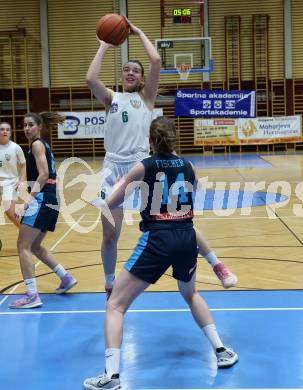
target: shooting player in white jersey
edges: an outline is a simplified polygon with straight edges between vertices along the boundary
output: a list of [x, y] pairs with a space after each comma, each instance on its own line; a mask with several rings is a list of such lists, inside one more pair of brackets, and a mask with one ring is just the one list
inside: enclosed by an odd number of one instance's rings
[[[126, 175], [133, 166], [138, 162], [149, 156], [149, 130], [152, 119], [152, 111], [154, 107], [157, 94], [161, 63], [161, 59], [157, 51], [142, 30], [138, 28], [129, 21], [131, 33], [137, 36], [141, 41], [150, 62], [149, 70], [146, 78], [144, 78], [144, 68], [139, 60], [130, 60], [123, 66], [121, 78], [123, 93], [116, 92], [106, 87], [98, 77], [107, 50], [115, 46], [102, 41], [96, 54], [90, 65], [86, 77], [88, 86], [97, 99], [104, 105], [107, 115], [104, 138], [104, 142], [106, 153], [103, 166], [103, 179], [100, 194], [102, 199], [107, 198], [118, 179]], [[123, 209], [121, 205], [112, 210], [114, 225], [110, 224], [108, 220], [102, 216], [102, 226], [103, 236], [101, 252], [105, 277], [105, 289], [110, 295], [114, 279], [117, 256], [117, 243], [120, 235], [123, 217]], [[204, 256], [211, 265], [225, 288], [236, 286], [237, 279], [223, 263], [219, 261], [214, 253], [208, 246], [202, 235], [197, 231], [197, 241], [200, 253]]]

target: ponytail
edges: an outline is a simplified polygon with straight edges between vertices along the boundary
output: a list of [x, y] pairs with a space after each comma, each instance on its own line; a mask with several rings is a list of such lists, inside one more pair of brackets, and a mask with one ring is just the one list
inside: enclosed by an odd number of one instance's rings
[[170, 153], [174, 151], [176, 143], [176, 130], [174, 122], [164, 116], [160, 116], [151, 122], [150, 133], [150, 137], [154, 145], [155, 151], [159, 153]]
[[65, 117], [61, 115], [56, 112], [41, 112], [39, 115], [41, 116], [43, 121], [43, 125], [46, 130], [51, 130], [52, 127], [57, 125], [63, 123], [65, 119]]

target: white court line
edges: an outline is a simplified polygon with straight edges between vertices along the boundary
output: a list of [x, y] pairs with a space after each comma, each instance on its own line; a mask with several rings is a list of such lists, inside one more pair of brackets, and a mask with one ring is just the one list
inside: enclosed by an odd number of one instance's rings
[[[82, 219], [85, 215], [84, 213], [63, 235], [63, 236], [60, 237], [50, 249], [50, 251], [53, 251], [73, 229]], [[8, 298], [22, 283], [18, 283], [20, 284], [15, 285], [8, 293], [0, 302], [0, 307]], [[36, 270], [41, 263], [40, 259], [35, 265], [35, 268]]]
[[[40, 314], [38, 315], [45, 314], [94, 314], [105, 313], [107, 310], [65, 310], [43, 311], [20, 311], [18, 310], [16, 311], [0, 312], [0, 315], [33, 315]], [[235, 311], [233, 312], [245, 311], [249, 311], [253, 312], [258, 311], [303, 311], [303, 307], [290, 308], [284, 307], [286, 308], [280, 307], [282, 308], [218, 308], [210, 309], [210, 311], [215, 312], [228, 312]], [[166, 313], [190, 312], [190, 309], [133, 309], [126, 312], [129, 313], [159, 313], [168, 312]]]

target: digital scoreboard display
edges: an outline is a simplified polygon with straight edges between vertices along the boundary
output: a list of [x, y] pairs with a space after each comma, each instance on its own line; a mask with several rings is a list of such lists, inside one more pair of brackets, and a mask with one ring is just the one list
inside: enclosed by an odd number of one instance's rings
[[191, 23], [192, 14], [192, 10], [189, 8], [175, 8], [172, 10], [173, 22], [173, 23], [178, 24], [184, 24]]

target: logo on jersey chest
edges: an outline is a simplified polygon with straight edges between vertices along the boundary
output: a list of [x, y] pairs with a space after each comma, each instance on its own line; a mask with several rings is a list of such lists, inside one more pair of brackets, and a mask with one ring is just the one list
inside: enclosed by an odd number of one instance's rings
[[110, 108], [110, 113], [114, 113], [118, 111], [118, 104], [116, 103], [112, 103], [112, 104]]
[[138, 109], [141, 107], [141, 102], [142, 104], [141, 100], [135, 99], [130, 99], [130, 102], [133, 108]]
[[11, 156], [9, 154], [5, 154], [5, 157], [6, 161], [10, 161], [11, 160]]

